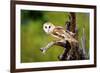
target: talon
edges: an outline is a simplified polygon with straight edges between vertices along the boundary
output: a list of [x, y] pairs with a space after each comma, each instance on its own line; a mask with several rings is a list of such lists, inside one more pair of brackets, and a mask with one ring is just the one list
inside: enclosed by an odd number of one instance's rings
[[43, 48], [41, 48], [40, 49], [43, 53]]
[[42, 54], [43, 53], [44, 54], [46, 50], [43, 50]]
[[45, 51], [45, 48], [41, 48], [39, 49], [43, 52], [41, 53], [45, 53], [46, 49]]

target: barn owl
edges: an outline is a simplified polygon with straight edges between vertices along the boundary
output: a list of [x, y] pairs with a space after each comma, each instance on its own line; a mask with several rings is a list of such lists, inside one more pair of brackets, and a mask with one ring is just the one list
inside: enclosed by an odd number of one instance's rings
[[74, 41], [74, 42], [78, 42], [74, 37], [73, 39], [73, 34], [75, 34], [69, 31], [66, 32], [63, 27], [59, 26], [56, 26], [49, 22], [47, 22], [43, 24], [43, 29], [45, 32], [53, 37], [57, 38], [59, 40], [66, 40], [70, 42], [70, 43]]
[[54, 43], [54, 41], [49, 43], [49, 44], [42, 48], [39, 49], [44, 53], [48, 50], [47, 49], [54, 45], [56, 42], [64, 42], [68, 41], [71, 45], [71, 42], [79, 43], [78, 42], [74, 37], [73, 39], [73, 34], [75, 34], [67, 30], [66, 32], [63, 27], [59, 26], [56, 26], [49, 22], [47, 22], [43, 24], [43, 29], [47, 34], [52, 36], [53, 37], [57, 39]]

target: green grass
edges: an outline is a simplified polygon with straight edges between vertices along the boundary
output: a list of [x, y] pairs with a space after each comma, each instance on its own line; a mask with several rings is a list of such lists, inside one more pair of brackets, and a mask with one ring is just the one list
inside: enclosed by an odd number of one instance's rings
[[[24, 15], [26, 15], [23, 9], [21, 12], [21, 16], [23, 16], [21, 19], [22, 21], [23, 19], [23, 24], [21, 21], [21, 62], [37, 62], [58, 61], [58, 56], [63, 52], [63, 48], [59, 46], [54, 46], [48, 50], [45, 54], [46, 55], [42, 54], [42, 51], [41, 53], [40, 48], [45, 46], [51, 41], [55, 39], [52, 38], [43, 31], [43, 25], [44, 21], [49, 21], [58, 26], [59, 25], [63, 27], [65, 27], [65, 25], [64, 25], [66, 21], [67, 19], [68, 21], [68, 15], [67, 17], [68, 13], [66, 12], [67, 13], [63, 12], [47, 12], [49, 11], [45, 12], [47, 11], [43, 12], [41, 10], [41, 14], [40, 19], [38, 15], [37, 20], [33, 19], [28, 18], [30, 17], [25, 18]], [[79, 40], [81, 39], [82, 35], [82, 30], [83, 26], [85, 26], [86, 36], [86, 41], [87, 39], [86, 44], [87, 51], [88, 53], [89, 45], [89, 14], [83, 13], [78, 13], [76, 14], [77, 18], [77, 23], [79, 36]], [[32, 17], [35, 18], [36, 14], [35, 16]], [[26, 23], [26, 18], [27, 20], [27, 21]], [[28, 11], [27, 12], [28, 14]]]

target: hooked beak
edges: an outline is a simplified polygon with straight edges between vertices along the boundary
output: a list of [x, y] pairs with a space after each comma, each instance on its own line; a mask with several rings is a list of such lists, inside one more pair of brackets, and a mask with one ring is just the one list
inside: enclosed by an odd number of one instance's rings
[[49, 28], [48, 31], [49, 33]]
[[47, 33], [48, 35], [50, 33], [48, 28]]

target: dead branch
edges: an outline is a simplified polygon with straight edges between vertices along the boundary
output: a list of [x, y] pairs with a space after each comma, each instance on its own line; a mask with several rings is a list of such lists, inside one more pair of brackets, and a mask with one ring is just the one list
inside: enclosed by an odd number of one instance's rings
[[[81, 48], [79, 47], [79, 43], [72, 42], [68, 44], [71, 44], [68, 46], [67, 47], [68, 43], [68, 42], [65, 44], [63, 44], [67, 46], [64, 46], [65, 49], [63, 54], [59, 57], [59, 60], [82, 60], [86, 59], [86, 55], [85, 46], [85, 39], [86, 38], [82, 37], [83, 40], [82, 41], [83, 47]], [[78, 33], [76, 29], [77, 28], [76, 25], [76, 14], [74, 12], [70, 12], [69, 19], [70, 20], [66, 22], [66, 32], [67, 30], [72, 32], [77, 34], [76, 35], [74, 38], [78, 40]], [[84, 34], [83, 35], [84, 37]]]

